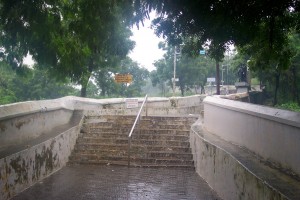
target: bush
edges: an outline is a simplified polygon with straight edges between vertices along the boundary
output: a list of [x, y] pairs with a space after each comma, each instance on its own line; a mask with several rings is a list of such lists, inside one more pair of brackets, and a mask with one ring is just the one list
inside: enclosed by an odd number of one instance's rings
[[289, 110], [297, 112], [300, 112], [300, 107], [297, 103], [293, 102], [287, 102], [289, 103], [285, 103], [275, 107], [277, 107], [277, 108]]

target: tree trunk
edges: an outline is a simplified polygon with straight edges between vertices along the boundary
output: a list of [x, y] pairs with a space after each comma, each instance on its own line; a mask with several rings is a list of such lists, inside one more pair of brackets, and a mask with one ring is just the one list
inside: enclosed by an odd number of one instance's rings
[[81, 90], [81, 95], [79, 96], [83, 97], [86, 97], [86, 93], [87, 87], [82, 85]]
[[91, 73], [87, 73], [89, 74], [82, 75], [80, 83], [81, 83], [81, 95], [79, 96], [83, 97], [86, 97], [87, 95], [87, 88], [90, 76], [91, 76]]
[[106, 93], [106, 90], [104, 85], [101, 89], [100, 95], [104, 97]]
[[205, 90], [204, 85], [199, 86], [201, 87], [201, 94], [205, 94]]
[[219, 62], [220, 61], [216, 60], [216, 91], [217, 95], [220, 95], [220, 69]]
[[274, 99], [273, 106], [277, 105], [278, 101], [278, 96], [277, 98], [278, 94], [279, 84], [280, 77], [280, 73], [277, 69], [275, 76], [275, 88]]
[[184, 95], [184, 86], [181, 84], [180, 83], [180, 88], [182, 98]]
[[162, 96], [166, 96], [165, 95], [164, 83], [162, 81], [160, 85], [161, 87], [161, 92]]

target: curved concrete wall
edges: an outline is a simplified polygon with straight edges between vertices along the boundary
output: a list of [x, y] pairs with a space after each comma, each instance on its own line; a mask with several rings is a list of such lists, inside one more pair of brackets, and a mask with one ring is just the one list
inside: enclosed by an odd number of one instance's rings
[[[247, 163], [256, 164], [255, 160], [249, 161], [250, 154], [241, 152], [236, 146], [226, 144], [217, 137], [214, 137], [203, 129], [202, 124], [199, 120], [192, 126], [190, 133], [190, 143], [193, 155], [193, 159], [195, 164], [195, 170], [218, 194], [223, 199], [237, 200], [242, 199], [247, 200], [266, 199], [279, 200], [294, 199], [286, 196], [272, 186], [270, 184], [269, 179], [267, 182], [255, 173], [247, 168], [239, 158], [246, 156]], [[263, 169], [260, 173], [264, 173]], [[297, 188], [289, 188], [292, 189], [299, 189]]]
[[2, 200], [10, 198], [46, 177], [50, 175], [66, 165], [70, 154], [73, 149], [80, 130], [80, 123], [78, 125], [67, 130], [63, 132], [57, 136], [32, 147], [30, 147], [22, 151], [8, 156], [4, 158], [0, 159], [0, 199]]
[[60, 109], [58, 110], [54, 110], [46, 112], [42, 112], [29, 114], [24, 116], [17, 116], [17, 117], [0, 121], [0, 127], [1, 131], [0, 138], [0, 147], [4, 147], [10, 145], [20, 144], [21, 143], [38, 137], [46, 133], [49, 133], [55, 127], [60, 125], [67, 124], [71, 118], [73, 111], [64, 109]]
[[251, 104], [229, 100], [213, 97], [206, 97], [204, 101], [204, 125], [207, 131], [220, 137], [225, 140], [246, 148], [260, 156], [264, 159], [271, 162], [275, 165], [279, 167], [291, 170], [299, 175], [300, 175], [300, 158], [299, 154], [300, 150], [300, 113], [277, 109]]

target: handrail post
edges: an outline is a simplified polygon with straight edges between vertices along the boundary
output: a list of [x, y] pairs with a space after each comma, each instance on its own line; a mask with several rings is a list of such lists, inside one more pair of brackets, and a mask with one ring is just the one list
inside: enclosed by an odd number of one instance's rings
[[128, 137], [128, 167], [130, 167], [130, 155], [131, 157], [130, 153], [131, 154], [130, 150], [131, 152], [131, 137]]
[[146, 106], [145, 104], [146, 110], [146, 118], [148, 115], [148, 102], [147, 104], [148, 100], [147, 101], [148, 97], [146, 97], [146, 103], [145, 101]]

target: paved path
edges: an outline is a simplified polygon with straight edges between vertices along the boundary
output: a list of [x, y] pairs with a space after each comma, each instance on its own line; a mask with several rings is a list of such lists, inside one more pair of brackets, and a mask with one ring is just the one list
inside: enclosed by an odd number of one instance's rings
[[197, 175], [195, 171], [185, 169], [163, 168], [130, 168], [119, 166], [75, 165], [77, 166], [69, 166], [65, 167], [51, 176], [47, 178], [42, 182], [36, 184], [12, 199], [15, 200], [33, 200], [37, 199], [50, 200], [96, 200], [116, 199], [120, 200], [127, 199], [160, 199], [164, 200], [168, 199], [172, 200], [187, 199], [203, 199], [207, 200], [216, 199], [220, 199], [214, 191], [208, 186], [206, 182]]

